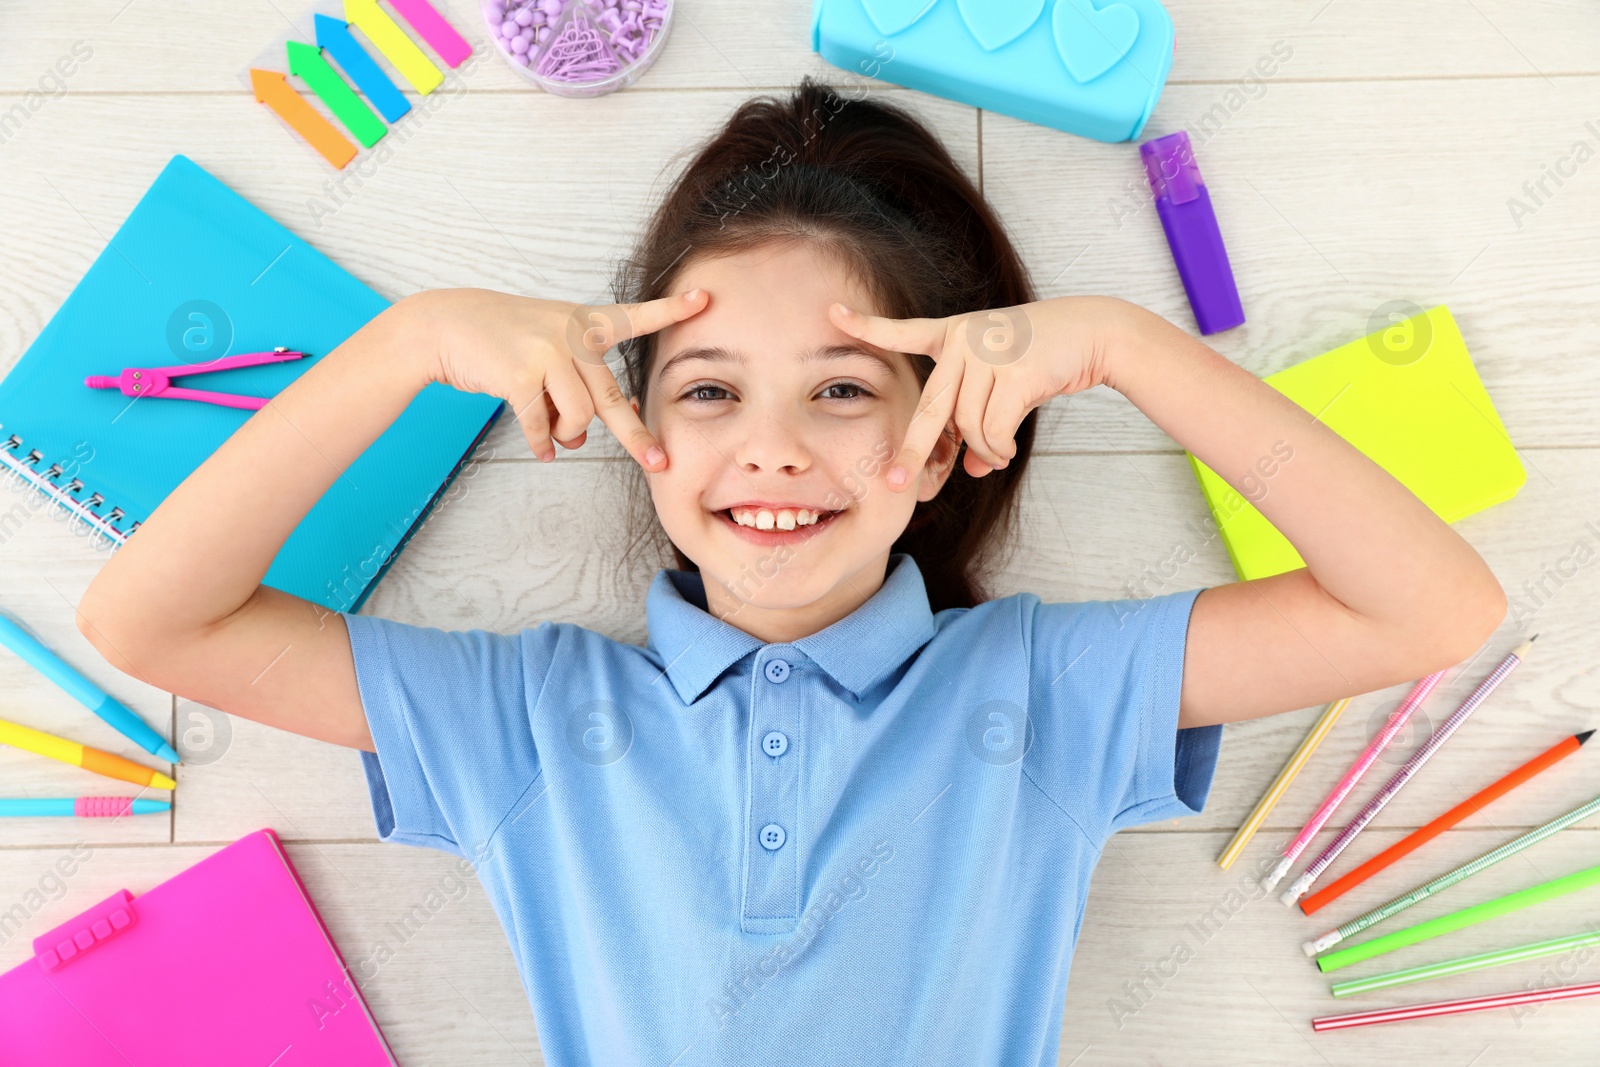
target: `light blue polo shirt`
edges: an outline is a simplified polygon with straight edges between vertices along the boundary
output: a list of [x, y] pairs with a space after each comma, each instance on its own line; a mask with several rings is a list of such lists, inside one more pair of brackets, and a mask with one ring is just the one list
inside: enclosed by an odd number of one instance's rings
[[699, 575], [660, 570], [647, 593], [648, 646], [631, 646], [573, 624], [547, 622], [519, 633], [448, 632], [346, 613], [359, 688], [377, 751], [362, 754], [380, 838], [444, 850], [470, 859], [507, 933], [551, 1067], [941, 1063], [1055, 1067], [1068, 975], [1094, 865], [1115, 830], [1202, 811], [1219, 753], [1221, 726], [1176, 729], [1187, 624], [1198, 589], [1141, 600], [1047, 604], [1027, 592], [933, 615], [916, 562], [897, 552], [882, 587], [853, 614], [800, 641], [768, 644], [707, 613]]

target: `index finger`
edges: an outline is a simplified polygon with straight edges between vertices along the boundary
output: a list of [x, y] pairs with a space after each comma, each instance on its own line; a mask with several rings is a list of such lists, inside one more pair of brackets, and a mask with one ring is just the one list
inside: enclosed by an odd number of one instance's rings
[[938, 359], [946, 332], [945, 320], [934, 318], [910, 318], [900, 319], [878, 316], [857, 310], [841, 303], [833, 303], [829, 307], [830, 320], [844, 332], [868, 343], [890, 351], [922, 354]]
[[580, 361], [576, 366], [587, 387], [594, 404], [595, 413], [634, 459], [649, 472], [656, 472], [665, 467], [665, 452], [628, 401], [610, 368], [603, 364], [596, 366]]
[[922, 470], [933, 448], [954, 413], [966, 361], [958, 354], [951, 358], [939, 358], [922, 391], [917, 410], [912, 419], [895, 465], [888, 473], [888, 481], [892, 489], [899, 490], [909, 485], [912, 475]]
[[572, 353], [583, 363], [604, 366], [604, 354], [621, 341], [655, 332], [697, 314], [705, 308], [709, 296], [704, 290], [696, 288], [674, 295], [641, 302], [590, 306], [576, 305], [569, 316], [567, 326], [567, 342]]

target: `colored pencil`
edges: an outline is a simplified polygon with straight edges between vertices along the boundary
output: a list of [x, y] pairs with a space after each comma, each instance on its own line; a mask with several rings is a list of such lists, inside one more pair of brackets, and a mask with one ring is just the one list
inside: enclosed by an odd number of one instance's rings
[[0, 798], [0, 817], [72, 816], [87, 817], [114, 817], [129, 814], [141, 814], [165, 812], [171, 809], [170, 802], [139, 798], [115, 797], [65, 797], [61, 798]]
[[1229, 868], [1328, 733], [1351, 701], [1349, 697], [1330, 703], [1236, 832], [1216, 862], [1224, 869]]
[[1333, 984], [1330, 989], [1334, 997], [1350, 996], [1408, 983], [1429, 980], [1562, 953], [1600, 943], [1600, 929], [1590, 932], [1479, 954]]
[[1567, 738], [1509, 773], [1324, 888], [1300, 901], [1301, 910], [1308, 915], [1319, 909], [1512, 790], [1579, 749], [1595, 731], [1591, 730]]
[[1443, 677], [1444, 671], [1438, 671], [1419, 680], [1389, 719], [1383, 730], [1375, 736], [1293, 841], [1286, 847], [1284, 856], [1261, 883], [1265, 890], [1271, 891], [1282, 878], [1366, 772]]
[[1600, 796], [1497, 848], [1486, 853], [1342, 925], [1335, 930], [1301, 946], [1309, 957], [1322, 952], [1345, 939], [1414, 905], [1436, 893], [1444, 890], [1540, 842], [1571, 825], [1600, 811]]
[[20, 748], [110, 777], [140, 785], [175, 790], [175, 781], [164, 774], [114, 754], [0, 719], [0, 743]]
[[1362, 808], [1355, 817], [1285, 891], [1279, 899], [1287, 906], [1294, 905], [1362, 831], [1421, 769], [1515, 668], [1525, 661], [1537, 634], [1508, 654], [1479, 684], [1433, 734]]
[[1564, 895], [1600, 884], [1600, 864], [1574, 873], [1399, 930], [1366, 942], [1337, 950], [1315, 960], [1319, 969], [1325, 973], [1480, 922], [1491, 920]]
[[1571, 999], [1600, 994], [1600, 982], [1581, 985], [1540, 989], [1413, 1005], [1396, 1008], [1314, 1018], [1312, 1024], [1314, 1031], [1325, 1031], [1420, 1018], [1493, 1009], [1531, 1003]]

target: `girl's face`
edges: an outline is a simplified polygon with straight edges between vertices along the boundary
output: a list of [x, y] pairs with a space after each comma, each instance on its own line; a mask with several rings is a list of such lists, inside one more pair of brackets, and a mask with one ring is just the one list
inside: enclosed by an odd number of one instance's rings
[[866, 345], [836, 328], [827, 315], [831, 301], [878, 314], [868, 295], [837, 262], [807, 241], [783, 241], [721, 258], [692, 260], [674, 282], [675, 292], [699, 286], [711, 297], [702, 313], [659, 332], [642, 417], [668, 454], [668, 469], [648, 477], [654, 505], [668, 536], [702, 573], [709, 611], [769, 643], [797, 639], [841, 619], [865, 602], [883, 582], [891, 546], [904, 529], [918, 500], [932, 499], [948, 477], [956, 449], [945, 441], [905, 492], [890, 491], [884, 478], [915, 412], [922, 389], [907, 356]]

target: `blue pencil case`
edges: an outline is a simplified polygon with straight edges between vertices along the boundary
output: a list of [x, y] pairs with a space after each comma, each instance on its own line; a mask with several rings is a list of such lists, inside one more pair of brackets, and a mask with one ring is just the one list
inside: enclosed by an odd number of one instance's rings
[[813, 48], [824, 60], [842, 69], [1104, 142], [1124, 142], [1139, 137], [1165, 84], [1173, 58], [1174, 36], [1170, 17], [1157, 0], [1119, 0], [1097, 7], [1093, 0], [814, 0]]

